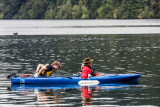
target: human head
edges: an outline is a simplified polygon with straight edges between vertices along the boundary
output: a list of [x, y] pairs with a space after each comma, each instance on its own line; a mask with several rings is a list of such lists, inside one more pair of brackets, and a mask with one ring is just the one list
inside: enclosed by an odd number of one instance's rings
[[55, 68], [59, 69], [60, 67], [61, 66], [59, 61], [55, 61], [51, 64], [53, 67], [58, 66]]
[[84, 60], [83, 64], [86, 65], [92, 64], [93, 61], [94, 60], [89, 57], [85, 57], [87, 58], [84, 58]]

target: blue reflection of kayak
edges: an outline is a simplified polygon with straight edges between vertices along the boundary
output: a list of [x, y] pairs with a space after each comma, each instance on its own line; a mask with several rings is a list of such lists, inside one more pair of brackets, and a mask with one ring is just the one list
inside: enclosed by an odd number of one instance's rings
[[[28, 90], [35, 90], [33, 89], [42, 90], [50, 89], [54, 90], [67, 89], [73, 89], [77, 88], [78, 89], [82, 87], [84, 87], [77, 84], [67, 84], [69, 85], [63, 84], [11, 84], [11, 89], [14, 90], [19, 91], [23, 90], [23, 92], [25, 88], [26, 92]], [[110, 90], [118, 90], [125, 89], [127, 87], [138, 85], [139, 85], [139, 82], [117, 82], [115, 83], [110, 83], [100, 84], [92, 86], [88, 86], [91, 88], [99, 87], [99, 89]]]
[[[11, 83], [24, 84], [76, 84], [80, 81], [85, 79], [80, 78], [82, 77], [76, 76], [68, 76], [64, 77], [56, 76], [51, 76], [49, 77], [12, 77], [11, 79]], [[137, 81], [137, 79], [142, 75], [140, 74], [117, 74], [119, 75], [111, 74], [105, 74], [107, 75], [97, 76], [91, 77], [90, 80], [98, 80], [100, 83], [101, 84], [114, 82], [118, 82], [125, 81], [125, 82], [132, 81]]]
[[63, 84], [11, 84], [11, 86], [12, 90], [16, 90], [29, 89], [34, 89], [32, 90], [36, 89], [40, 90], [47, 89], [59, 90], [60, 89], [72, 89], [81, 87], [77, 84], [71, 84], [67, 85]]

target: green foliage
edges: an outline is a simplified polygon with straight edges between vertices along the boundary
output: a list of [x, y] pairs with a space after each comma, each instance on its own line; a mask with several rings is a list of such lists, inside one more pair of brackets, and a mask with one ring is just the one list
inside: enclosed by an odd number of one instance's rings
[[160, 18], [160, 1], [158, 0], [0, 0], [0, 19], [131, 19], [156, 18]]

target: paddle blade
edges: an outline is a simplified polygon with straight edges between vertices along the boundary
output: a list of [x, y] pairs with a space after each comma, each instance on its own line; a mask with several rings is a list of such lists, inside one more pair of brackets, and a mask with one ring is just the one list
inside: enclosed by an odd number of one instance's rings
[[13, 73], [9, 75], [8, 74], [7, 79], [11, 79], [12, 77], [16, 77], [16, 73]]
[[96, 85], [100, 83], [98, 80], [82, 80], [78, 82], [79, 85], [84, 86]]

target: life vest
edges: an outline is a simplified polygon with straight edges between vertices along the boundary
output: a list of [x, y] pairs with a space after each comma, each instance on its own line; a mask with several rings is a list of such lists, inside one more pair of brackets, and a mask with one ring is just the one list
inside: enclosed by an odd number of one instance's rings
[[[42, 76], [47, 76], [45, 77], [51, 76], [51, 75], [54, 70], [53, 68], [51, 71], [41, 71], [43, 72], [39, 75]], [[48, 64], [44, 65], [46, 66], [50, 65]]]
[[83, 66], [81, 76], [81, 78], [85, 79], [88, 78], [88, 74], [91, 74], [93, 76], [97, 76], [98, 75], [95, 71], [93, 67], [85, 66]]
[[[91, 74], [92, 76], [95, 75], [95, 71], [94, 67], [90, 66], [88, 66], [91, 70], [93, 72]], [[83, 66], [87, 66], [87, 65], [83, 65], [82, 63], [81, 69], [81, 73], [83, 70]]]

